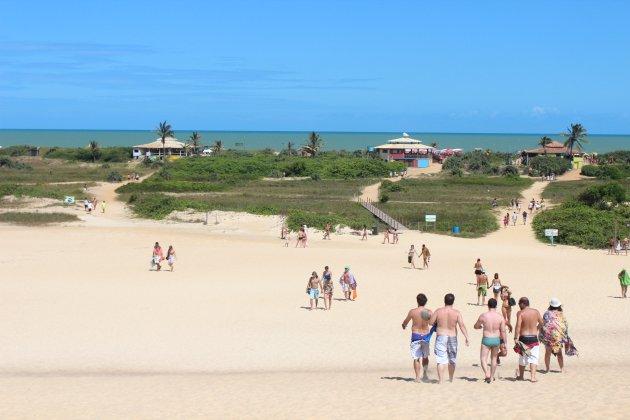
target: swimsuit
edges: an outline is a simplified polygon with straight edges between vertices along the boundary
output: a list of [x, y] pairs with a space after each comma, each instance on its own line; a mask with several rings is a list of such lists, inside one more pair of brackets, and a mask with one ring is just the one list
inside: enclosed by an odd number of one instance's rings
[[319, 289], [315, 288], [309, 288], [309, 295], [310, 299], [315, 300], [319, 298]]
[[487, 286], [485, 285], [479, 285], [477, 289], [481, 294], [482, 296], [486, 296], [487, 294]]
[[456, 365], [457, 349], [457, 336], [443, 336], [438, 335], [435, 344], [434, 348], [434, 352], [436, 356], [436, 360], [437, 364], [449, 364]]
[[524, 336], [519, 336], [519, 341], [529, 350], [529, 355], [526, 353], [520, 353], [519, 362], [520, 366], [525, 366], [528, 364], [532, 364], [537, 365], [539, 357], [539, 341], [537, 335], [528, 335]]
[[498, 347], [501, 343], [500, 337], [483, 337], [481, 343], [485, 346], [490, 348], [494, 347]]

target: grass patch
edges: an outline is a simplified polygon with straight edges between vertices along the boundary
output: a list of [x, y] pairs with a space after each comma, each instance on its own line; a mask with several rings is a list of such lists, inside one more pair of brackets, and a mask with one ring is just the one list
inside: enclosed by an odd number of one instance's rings
[[76, 200], [88, 198], [80, 185], [74, 184], [32, 184], [0, 183], [0, 197], [12, 195], [18, 197], [23, 197], [23, 196], [39, 198], [49, 198], [61, 200], [67, 195], [74, 196]]
[[[542, 194], [543, 198], [557, 204], [577, 199], [579, 195], [591, 186], [602, 185], [609, 182], [605, 180], [593, 179], [585, 179], [587, 180], [565, 181], [559, 181], [553, 182], [547, 185]], [[626, 189], [626, 193], [630, 192], [630, 180], [628, 179], [617, 181]]]
[[157, 219], [163, 218], [173, 211], [189, 208], [200, 211], [220, 210], [225, 211], [238, 211], [264, 215], [287, 215], [289, 227], [295, 229], [304, 224], [322, 229], [326, 223], [337, 224], [357, 228], [374, 223], [373, 217], [358, 204], [350, 200], [360, 192], [363, 187], [377, 181], [372, 179], [365, 180], [325, 180], [265, 181], [261, 180], [251, 181], [222, 193], [186, 194], [169, 195], [158, 193], [132, 194], [129, 199], [137, 215], [143, 217]]
[[56, 159], [50, 159], [23, 157], [10, 158], [13, 164], [0, 166], [0, 182], [32, 183], [70, 182], [106, 181], [109, 174], [114, 171], [120, 172], [125, 179], [127, 174], [135, 172], [144, 175], [150, 170], [147, 166], [123, 163], [84, 163], [67, 161]]
[[39, 226], [57, 223], [70, 222], [81, 220], [76, 215], [56, 212], [51, 213], [31, 212], [6, 212], [4, 213], [0, 213], [0, 222], [28, 226]]
[[490, 205], [495, 197], [500, 205], [507, 206], [510, 200], [521, 196], [521, 191], [531, 185], [533, 181], [527, 178], [474, 176], [460, 177], [445, 177], [418, 179], [404, 179], [397, 183], [383, 182], [380, 193], [389, 195], [389, 201], [377, 206], [411, 229], [425, 229], [425, 214], [437, 214], [435, 233], [449, 234], [453, 226], [461, 226], [461, 237], [479, 237], [498, 229], [499, 225]]

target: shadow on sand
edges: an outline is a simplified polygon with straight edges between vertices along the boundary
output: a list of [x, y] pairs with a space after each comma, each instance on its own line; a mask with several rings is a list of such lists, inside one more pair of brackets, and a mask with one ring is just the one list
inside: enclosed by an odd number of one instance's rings
[[[414, 378], [408, 377], [404, 377], [396, 376], [392, 377], [385, 376], [383, 377], [379, 378], [384, 380], [399, 381], [409, 382], [413, 383], [416, 382]], [[434, 384], [438, 383], [438, 380], [434, 379], [425, 379], [421, 380], [421, 383], [429, 383]]]

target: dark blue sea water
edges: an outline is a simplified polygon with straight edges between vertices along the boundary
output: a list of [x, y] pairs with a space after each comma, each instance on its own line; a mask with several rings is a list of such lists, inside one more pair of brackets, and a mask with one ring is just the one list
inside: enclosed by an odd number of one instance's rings
[[[80, 147], [88, 145], [88, 141], [95, 140], [102, 146], [131, 146], [156, 140], [157, 136], [153, 131], [131, 130], [21, 130], [1, 129], [0, 134], [0, 146], [23, 144], [46, 146]], [[460, 148], [467, 150], [478, 148], [512, 152], [535, 147], [541, 136], [547, 135], [554, 140], [563, 141], [561, 134], [463, 133], [409, 133], [412, 137], [420, 139], [426, 144], [437, 142], [439, 148]], [[200, 131], [203, 145], [208, 145], [217, 140], [222, 140], [226, 148], [244, 149], [251, 150], [269, 148], [280, 150], [291, 140], [297, 147], [305, 142], [309, 132], [261, 131]], [[402, 133], [388, 132], [319, 132], [324, 141], [324, 150], [357, 150], [381, 144], [390, 139], [400, 137]], [[589, 135], [585, 151], [602, 153], [609, 151], [630, 148], [630, 135]], [[184, 130], [175, 132], [177, 138], [182, 141], [186, 141], [192, 132]]]

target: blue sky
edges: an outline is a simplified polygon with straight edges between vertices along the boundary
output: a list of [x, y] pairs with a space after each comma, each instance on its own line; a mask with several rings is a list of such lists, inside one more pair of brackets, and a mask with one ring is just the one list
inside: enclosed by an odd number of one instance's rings
[[105, 2], [35, 1], [0, 1], [0, 128], [59, 128], [150, 129], [165, 118], [178, 129], [302, 130], [488, 132], [559, 132], [572, 122], [582, 122], [592, 133], [630, 133], [630, 2], [618, 1], [368, 1], [109, 1]]

